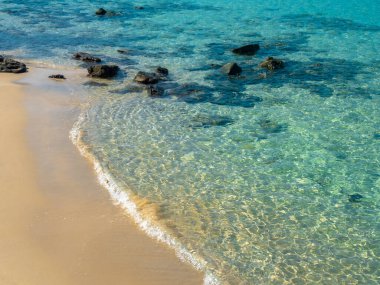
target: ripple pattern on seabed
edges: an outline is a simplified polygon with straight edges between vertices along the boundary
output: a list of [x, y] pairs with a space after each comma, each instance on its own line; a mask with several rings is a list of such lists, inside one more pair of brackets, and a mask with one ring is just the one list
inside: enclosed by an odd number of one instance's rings
[[[142, 215], [155, 221], [189, 253], [194, 253], [206, 262], [205, 268], [227, 284], [378, 284], [380, 277], [380, 226], [379, 222], [380, 174], [379, 138], [380, 134], [380, 62], [377, 58], [380, 41], [379, 1], [314, 1], [285, 3], [273, 0], [265, 1], [151, 1], [147, 0], [137, 4], [144, 6], [144, 10], [134, 10], [130, 1], [114, 1], [104, 7], [121, 13], [114, 17], [95, 17], [94, 11], [105, 4], [101, 1], [62, 1], [51, 3], [46, 10], [46, 1], [3, 1], [0, 10], [0, 36], [8, 40], [2, 42], [2, 49], [14, 54], [49, 60], [59, 64], [72, 65], [71, 54], [77, 50], [88, 51], [122, 67], [124, 75], [102, 87], [85, 86], [92, 93], [86, 119], [81, 124], [82, 140], [105, 172], [109, 173], [123, 191], [146, 201], [139, 209]], [[152, 99], [143, 92], [133, 92], [132, 77], [139, 70], [152, 70], [158, 64], [170, 69], [169, 80], [161, 85], [166, 89], [164, 97]], [[257, 66], [268, 55], [285, 60], [285, 69], [274, 72], [266, 72]], [[227, 78], [219, 73], [219, 66], [235, 60], [244, 69], [241, 78]], [[248, 43], [259, 43], [261, 48], [255, 57], [233, 56], [230, 49]], [[128, 49], [130, 53], [120, 54], [115, 51], [120, 48]], [[361, 194], [362, 199], [352, 199], [352, 194]]]

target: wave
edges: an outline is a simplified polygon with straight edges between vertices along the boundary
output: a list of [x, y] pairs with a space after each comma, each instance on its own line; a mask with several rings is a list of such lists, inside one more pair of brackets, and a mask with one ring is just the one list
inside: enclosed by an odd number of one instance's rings
[[150, 220], [145, 218], [139, 211], [138, 206], [127, 192], [122, 190], [117, 184], [114, 178], [106, 169], [102, 168], [101, 164], [93, 154], [88, 149], [87, 145], [84, 144], [82, 140], [82, 126], [87, 116], [86, 112], [82, 112], [73, 126], [69, 135], [71, 141], [79, 150], [82, 156], [88, 159], [92, 162], [95, 171], [100, 184], [107, 189], [111, 197], [115, 204], [123, 208], [132, 218], [141, 230], [142, 230], [150, 237], [158, 241], [166, 244], [174, 250], [177, 256], [181, 261], [189, 263], [197, 270], [204, 272], [204, 285], [217, 285], [221, 284], [218, 278], [211, 272], [207, 268], [207, 262], [195, 253], [188, 250], [177, 240], [166, 232], [161, 228]]

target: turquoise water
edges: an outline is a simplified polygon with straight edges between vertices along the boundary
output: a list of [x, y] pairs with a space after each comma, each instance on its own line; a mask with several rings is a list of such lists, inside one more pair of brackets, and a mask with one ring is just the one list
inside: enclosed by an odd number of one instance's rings
[[[119, 1], [107, 4], [102, 1], [67, 1], [46, 5], [48, 1], [0, 1], [0, 35], [3, 40], [1, 50], [18, 56], [68, 65], [78, 65], [69, 58], [74, 51], [88, 51], [122, 67], [123, 74], [103, 87], [86, 87], [90, 95], [89, 105], [77, 126], [81, 130], [83, 146], [95, 158], [102, 170], [119, 190], [134, 197], [133, 201], [143, 201], [138, 208], [141, 214], [173, 239], [171, 244], [184, 250], [211, 276], [221, 284], [380, 284], [380, 61], [378, 57], [380, 42], [380, 1], [264, 1], [145, 1], [137, 2]], [[163, 83], [165, 97], [152, 99], [144, 92], [136, 92], [132, 80], [138, 70], [152, 70], [159, 65], [169, 68], [169, 81]], [[269, 55], [285, 60], [285, 69], [259, 77], [263, 72], [257, 65]], [[219, 65], [235, 60], [244, 70], [241, 78], [227, 78], [220, 74]], [[255, 57], [233, 56], [231, 49], [248, 43], [259, 43], [261, 48]], [[92, 14], [100, 6], [122, 13], [115, 17], [96, 17]], [[353, 194], [363, 195], [361, 202], [351, 202], [348, 197]], [[131, 51], [120, 55], [115, 51], [121, 47]], [[145, 10], [133, 10], [134, 5], [144, 6]]]

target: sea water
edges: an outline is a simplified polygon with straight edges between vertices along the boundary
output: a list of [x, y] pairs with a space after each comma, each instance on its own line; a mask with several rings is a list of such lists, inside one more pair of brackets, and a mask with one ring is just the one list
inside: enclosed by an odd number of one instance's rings
[[[93, 159], [101, 181], [110, 191], [113, 198], [124, 206], [146, 232], [174, 247], [181, 257], [207, 273], [206, 282], [225, 284], [379, 284], [380, 280], [380, 30], [380, 0], [260, 1], [153, 0], [129, 1], [14, 1], [0, 1], [0, 32], [2, 52], [20, 57], [43, 60], [62, 65], [79, 65], [71, 59], [72, 52], [85, 51], [101, 57], [105, 62], [118, 64], [122, 70], [114, 81], [102, 81], [102, 86], [86, 86], [90, 98], [72, 133], [72, 137], [84, 154]], [[153, 98], [133, 84], [133, 77], [139, 70], [152, 71], [158, 66], [168, 67], [170, 74], [163, 84], [164, 96]], [[286, 68], [273, 72], [264, 71], [257, 65], [269, 55], [284, 60]], [[237, 62], [243, 69], [242, 76], [229, 78], [220, 73], [220, 66], [228, 62]], [[230, 49], [257, 42], [262, 47], [255, 56], [236, 56]], [[115, 16], [98, 17], [93, 14], [100, 7], [117, 12]], [[118, 53], [116, 49], [127, 49], [128, 53]], [[144, 6], [141, 11], [133, 6]]]

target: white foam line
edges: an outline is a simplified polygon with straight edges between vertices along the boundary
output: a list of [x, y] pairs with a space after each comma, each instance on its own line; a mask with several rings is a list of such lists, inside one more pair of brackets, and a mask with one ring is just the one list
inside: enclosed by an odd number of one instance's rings
[[148, 236], [166, 244], [175, 250], [177, 257], [182, 261], [190, 263], [197, 270], [205, 272], [204, 281], [204, 285], [219, 285], [220, 283], [218, 279], [210, 272], [206, 268], [206, 261], [190, 252], [186, 249], [180, 243], [150, 221], [142, 217], [137, 208], [136, 204], [131, 201], [127, 192], [121, 190], [111, 175], [107, 171], [102, 168], [100, 163], [92, 154], [87, 152], [85, 148], [81, 147], [80, 140], [81, 139], [80, 132], [81, 126], [85, 120], [86, 113], [81, 113], [81, 114], [76, 122], [70, 132], [70, 138], [74, 145], [76, 145], [79, 150], [81, 155], [92, 160], [98, 179], [99, 183], [108, 190], [114, 202], [122, 207], [134, 220], [141, 230], [143, 230]]

